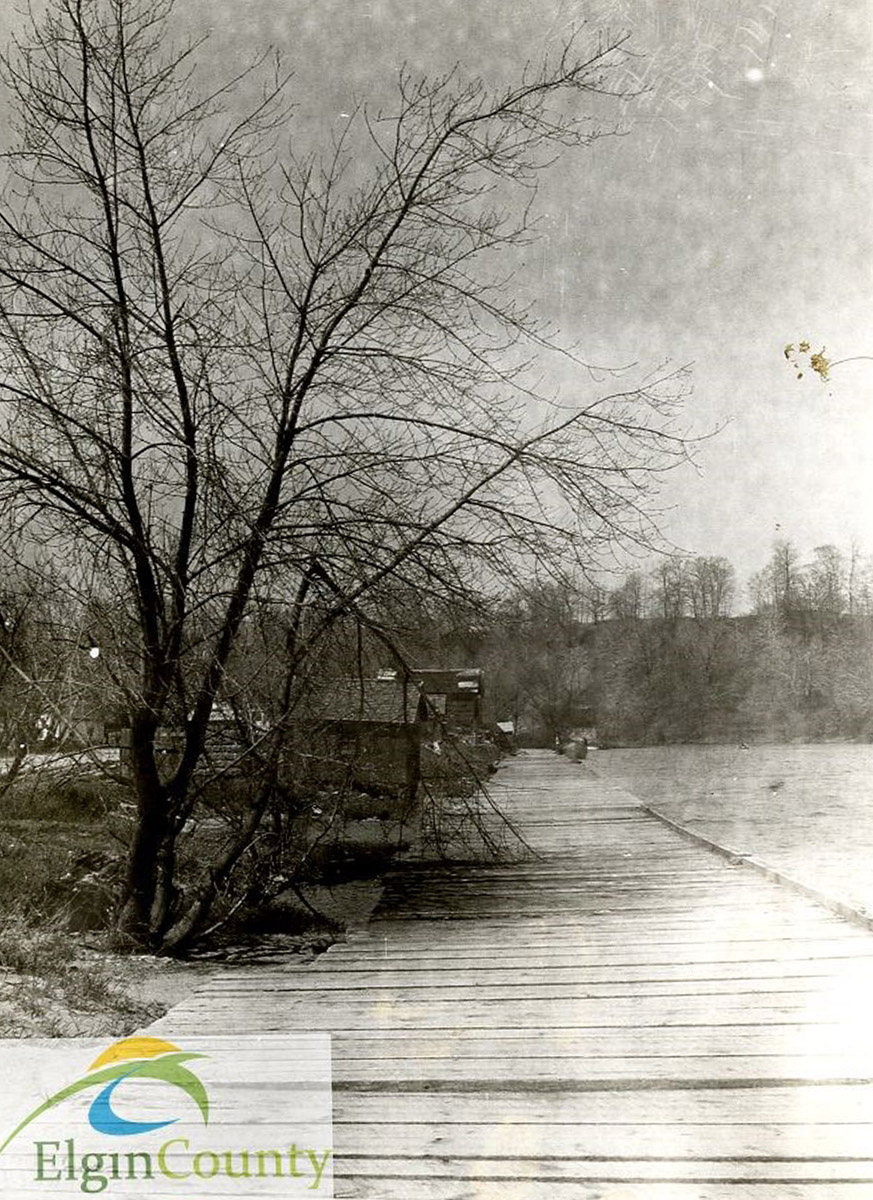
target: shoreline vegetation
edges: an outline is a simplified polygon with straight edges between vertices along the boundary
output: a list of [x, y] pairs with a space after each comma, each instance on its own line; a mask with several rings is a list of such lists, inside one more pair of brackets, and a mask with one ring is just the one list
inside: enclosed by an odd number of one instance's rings
[[[159, 1018], [203, 980], [218, 964], [311, 960], [352, 927], [365, 921], [381, 894], [377, 878], [347, 879], [335, 872], [336, 878], [281, 893], [254, 915], [258, 919], [219, 930], [185, 957], [126, 953], [113, 944], [110, 916], [124, 845], [124, 809], [110, 782], [74, 763], [67, 775], [37, 770], [20, 774], [6, 791], [0, 823], [0, 1037], [114, 1036], [128, 1033]], [[369, 874], [370, 864], [362, 861], [356, 873]]]
[[339, 914], [334, 918], [310, 916], [308, 926], [295, 933], [259, 933], [221, 940], [184, 959], [160, 955], [123, 953], [112, 949], [109, 932], [69, 932], [62, 917], [55, 915], [43, 926], [21, 916], [4, 913], [0, 944], [0, 1038], [125, 1036], [157, 1020], [209, 978], [216, 969], [244, 968], [250, 964], [307, 963], [334, 943], [343, 939], [350, 928], [367, 920], [381, 890], [377, 883], [363, 888], [350, 888], [352, 894], [314, 894], [315, 902]]

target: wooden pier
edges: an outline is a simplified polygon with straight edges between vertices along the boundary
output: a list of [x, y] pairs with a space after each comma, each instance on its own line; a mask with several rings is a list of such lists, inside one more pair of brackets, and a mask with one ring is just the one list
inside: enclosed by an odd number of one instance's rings
[[327, 1030], [333, 1037], [336, 1196], [389, 1200], [858, 1200], [873, 1196], [873, 935], [747, 868], [693, 845], [643, 811], [636, 798], [598, 779], [591, 763], [573, 764], [545, 752], [512, 759], [497, 775], [496, 796], [539, 855], [510, 866], [407, 867], [393, 877], [370, 927], [305, 967], [234, 968], [221, 973], [149, 1030], [184, 1035]]

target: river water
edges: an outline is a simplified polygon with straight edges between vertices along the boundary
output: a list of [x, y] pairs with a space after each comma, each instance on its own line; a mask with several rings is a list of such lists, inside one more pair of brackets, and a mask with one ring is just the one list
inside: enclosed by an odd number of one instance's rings
[[677, 746], [591, 752], [585, 767], [630, 792], [677, 822], [740, 854], [750, 854], [835, 898], [873, 915], [873, 745], [829, 744], [730, 746]]

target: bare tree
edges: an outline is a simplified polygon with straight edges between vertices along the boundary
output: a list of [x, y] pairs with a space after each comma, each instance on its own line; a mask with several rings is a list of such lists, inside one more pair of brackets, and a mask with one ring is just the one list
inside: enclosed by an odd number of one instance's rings
[[45, 621], [46, 599], [36, 580], [7, 567], [0, 590], [0, 798], [6, 793], [20, 772], [30, 746], [39, 735], [41, 718], [47, 707], [46, 696], [50, 686], [45, 674], [46, 653], [42, 652], [49, 640]]
[[784, 539], [775, 541], [770, 561], [749, 581], [754, 610], [758, 614], [769, 614], [784, 621], [790, 621], [793, 616], [803, 609], [804, 578], [799, 553], [795, 546]]
[[734, 593], [734, 569], [728, 560], [719, 556], [697, 556], [686, 563], [686, 585], [692, 615], [698, 619], [711, 619], [725, 617], [730, 614]]
[[639, 571], [631, 571], [625, 578], [621, 585], [609, 592], [609, 609], [613, 617], [620, 620], [636, 621], [645, 615], [647, 598], [646, 593], [645, 579]]
[[665, 620], [675, 620], [687, 614], [689, 596], [687, 563], [678, 556], [671, 556], [661, 560], [652, 573], [654, 612]]
[[[462, 595], [513, 573], [524, 558], [592, 560], [620, 536], [645, 544], [653, 535], [647, 504], [657, 473], [686, 456], [687, 442], [675, 424], [675, 378], [596, 395], [580, 363], [580, 395], [558, 407], [531, 393], [529, 364], [555, 347], [550, 334], [514, 300], [506, 268], [529, 237], [533, 191], [539, 171], [560, 152], [592, 143], [602, 132], [582, 110], [588, 98], [599, 107], [622, 91], [623, 37], [581, 38], [501, 91], [476, 80], [400, 78], [392, 113], [359, 112], [322, 154], [295, 154], [287, 80], [261, 65], [218, 88], [198, 88], [198, 44], [171, 48], [172, 0], [50, 0], [46, 17], [24, 32], [2, 61], [2, 77], [15, 119], [0, 223], [0, 490], [3, 502], [105, 617], [110, 634], [105, 657], [131, 726], [131, 781], [137, 813], [118, 916], [119, 931], [140, 945], [181, 946], [204, 924], [212, 900], [244, 857], [279, 788], [288, 718], [303, 676], [324, 634], [350, 613], [373, 620], [388, 586]], [[217, 702], [234, 710], [259, 773], [251, 804], [187, 895], [176, 884], [176, 847], [195, 806], [211, 718]], [[270, 712], [245, 716], [246, 638], [268, 610], [273, 641]], [[156, 733], [168, 725], [180, 731], [180, 754], [169, 772], [156, 755]]]
[[805, 581], [807, 604], [823, 626], [838, 619], [849, 607], [848, 591], [849, 587], [847, 568], [844, 554], [836, 545], [828, 544], [813, 548], [813, 559], [807, 569]]
[[871, 578], [873, 578], [873, 565], [869, 556], [863, 554], [860, 545], [853, 539], [850, 546], [846, 568], [846, 601], [850, 615], [867, 616], [871, 615]]
[[579, 592], [579, 620], [588, 621], [595, 624], [604, 620], [608, 612], [609, 604], [609, 592], [605, 586], [595, 581], [588, 581], [581, 586]]

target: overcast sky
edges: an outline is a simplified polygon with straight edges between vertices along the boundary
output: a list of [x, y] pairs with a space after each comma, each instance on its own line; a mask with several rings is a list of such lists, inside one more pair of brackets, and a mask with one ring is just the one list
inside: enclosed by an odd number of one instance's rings
[[688, 552], [727, 555], [743, 577], [764, 563], [774, 537], [789, 537], [805, 551], [828, 541], [847, 546], [853, 536], [873, 552], [873, 361], [844, 364], [825, 385], [811, 371], [798, 381], [781, 355], [784, 344], [806, 338], [834, 359], [873, 353], [871, 317], [871, 112], [873, 13], [869, 0], [794, 0], [769, 4], [729, 0], [305, 0], [183, 0], [177, 15], [194, 30], [213, 29], [207, 60], [222, 69], [270, 42], [285, 50], [293, 67], [301, 128], [329, 130], [357, 103], [384, 98], [401, 63], [426, 72], [459, 63], [466, 71], [501, 81], [563, 38], [582, 19], [630, 30], [645, 95], [625, 111], [627, 134], [566, 158], [544, 181], [539, 203], [549, 237], [528, 263], [529, 277], [520, 284], [592, 362], [694, 363], [694, 392], [688, 415], [698, 433], [726, 425], [699, 453], [699, 471], [671, 477], [663, 498], [675, 506], [664, 527]]
[[546, 180], [539, 199], [550, 237], [537, 256], [538, 303], [593, 362], [694, 363], [693, 425], [701, 433], [724, 421], [724, 431], [700, 450], [698, 472], [671, 479], [664, 498], [677, 506], [665, 525], [674, 540], [692, 552], [727, 555], [744, 575], [764, 563], [774, 536], [792, 537], [807, 551], [824, 542], [847, 543], [854, 536], [873, 552], [873, 361], [844, 364], [825, 385], [811, 371], [798, 381], [782, 357], [782, 346], [806, 337], [835, 359], [873, 353], [871, 310], [871, 88], [873, 84], [873, 10], [868, 0], [795, 0], [769, 4], [731, 0], [632, 0], [587, 4], [555, 0], [278, 0], [188, 0], [188, 20], [212, 24], [224, 58], [270, 40], [286, 48], [295, 65], [301, 115], [325, 126], [360, 101], [381, 97], [401, 63], [431, 71], [457, 62], [497, 80], [556, 43], [581, 18], [629, 29], [647, 94], [626, 112], [627, 137], [605, 141], [564, 161]]

